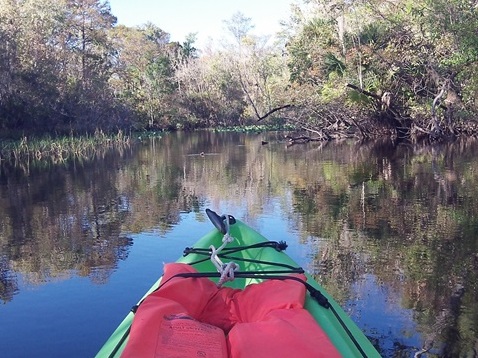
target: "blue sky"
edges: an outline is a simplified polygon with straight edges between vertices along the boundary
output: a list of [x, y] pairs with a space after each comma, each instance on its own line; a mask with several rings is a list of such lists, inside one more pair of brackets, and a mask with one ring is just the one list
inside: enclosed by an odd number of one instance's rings
[[224, 37], [224, 28], [223, 20], [227, 20], [238, 11], [242, 12], [245, 16], [252, 18], [252, 22], [255, 26], [253, 33], [257, 35], [272, 35], [280, 29], [279, 21], [289, 19], [290, 5], [295, 0], [133, 0], [109, 0], [112, 12], [118, 19], [118, 23], [130, 26], [140, 25], [150, 21], [171, 35], [171, 41], [184, 41], [186, 35], [190, 33], [197, 33], [197, 44], [200, 48], [207, 43], [209, 38], [217, 41]]

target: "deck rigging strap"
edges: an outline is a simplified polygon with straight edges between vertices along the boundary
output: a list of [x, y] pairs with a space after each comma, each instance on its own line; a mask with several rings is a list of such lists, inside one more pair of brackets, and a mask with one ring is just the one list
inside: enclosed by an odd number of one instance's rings
[[[272, 271], [242, 272], [238, 271], [234, 272], [234, 278], [276, 279], [283, 280], [290, 279], [302, 282], [306, 287], [311, 297], [313, 298], [323, 307], [330, 310], [358, 350], [363, 358], [367, 356], [360, 344], [355, 338], [341, 317], [325, 296], [317, 289], [305, 281], [293, 276], [285, 276], [282, 274], [299, 273], [305, 273], [301, 267], [296, 267], [286, 264], [260, 260], [247, 259], [233, 256], [229, 256], [229, 254], [251, 249], [269, 247], [275, 248], [278, 252], [287, 249], [287, 244], [283, 241], [276, 242], [270, 241], [251, 245], [228, 248], [224, 248], [219, 257], [226, 259], [232, 259], [236, 261], [241, 261], [245, 262], [272, 265], [285, 268], [287, 270], [277, 271]], [[211, 249], [195, 248], [186, 247], [184, 251], [184, 256], [193, 253], [207, 256], [204, 258], [191, 263], [193, 265], [209, 260], [211, 253]], [[179, 277], [211, 277], [209, 278], [219, 277], [218, 273], [212, 272], [185, 273]]]
[[[287, 268], [295, 271], [300, 268], [291, 265], [269, 261], [261, 260], [248, 259], [240, 257], [234, 256], [229, 256], [231, 254], [246, 250], [264, 248], [268, 247], [273, 248], [279, 252], [280, 252], [286, 249], [288, 245], [285, 241], [268, 241], [250, 245], [233, 247], [229, 248], [225, 247], [218, 255], [216, 251], [216, 253], [219, 258], [227, 259], [245, 262], [250, 263], [255, 263]], [[183, 252], [184, 258], [190, 254], [194, 254], [203, 255], [206, 257], [204, 259], [200, 259], [189, 263], [190, 265], [194, 265], [210, 260], [210, 256], [212, 255], [212, 250], [209, 248], [196, 248], [186, 247]]]
[[[265, 241], [254, 244], [234, 247], [224, 248], [223, 252], [227, 252], [229, 253], [258, 248], [270, 247], [273, 248], [279, 252], [286, 250], [288, 246], [285, 241]], [[197, 248], [185, 247], [183, 256], [187, 256], [190, 253], [201, 253], [205, 254], [210, 253], [210, 248]]]

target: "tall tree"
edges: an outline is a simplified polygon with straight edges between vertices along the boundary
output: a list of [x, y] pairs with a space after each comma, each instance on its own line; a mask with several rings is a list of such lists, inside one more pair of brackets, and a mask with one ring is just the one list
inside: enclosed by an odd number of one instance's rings
[[[113, 101], [108, 83], [112, 73], [112, 66], [113, 56], [115, 51], [108, 37], [108, 33], [113, 27], [117, 19], [112, 15], [108, 2], [97, 0], [84, 0], [78, 1], [66, 0], [65, 24], [68, 29], [64, 42], [67, 54], [66, 73], [68, 86], [65, 95], [65, 110], [74, 118], [79, 114], [76, 126], [80, 127], [82, 123], [88, 127], [106, 127], [109, 123], [108, 119], [112, 116]], [[88, 110], [80, 110], [86, 103]]]
[[115, 58], [115, 75], [110, 82], [117, 96], [128, 105], [137, 116], [136, 127], [141, 128], [165, 127], [173, 125], [176, 105], [174, 95], [176, 88], [176, 82], [174, 76], [175, 67], [181, 56], [181, 49], [179, 44], [170, 42], [169, 34], [153, 24], [149, 23], [137, 28], [128, 28], [120, 25], [111, 32], [111, 36], [117, 50], [117, 54]]
[[235, 41], [231, 43], [225, 43], [225, 47], [228, 51], [226, 57], [229, 64], [229, 69], [234, 77], [236, 77], [244, 95], [244, 99], [249, 105], [243, 117], [250, 118], [262, 119], [282, 107], [288, 98], [284, 98], [286, 84], [287, 72], [285, 59], [282, 55], [282, 49], [279, 43], [271, 43], [269, 36], [258, 37], [250, 33], [254, 26], [250, 18], [239, 12], [233, 15], [229, 20], [225, 21], [226, 27]]
[[230, 19], [224, 21], [227, 31], [231, 34], [237, 45], [241, 45], [243, 41], [250, 33], [254, 29], [255, 25], [253, 25], [251, 18], [247, 17], [241, 12], [235, 12]]
[[3, 44], [5, 50], [2, 60], [2, 77], [5, 77], [7, 86], [3, 88], [5, 95], [0, 98], [0, 118], [4, 126], [26, 130], [59, 131], [74, 129], [86, 130], [92, 127], [105, 125], [104, 120], [109, 116], [112, 105], [108, 87], [108, 82], [110, 75], [112, 49], [107, 38], [107, 31], [112, 28], [116, 20], [111, 14], [108, 3], [92, 0], [73, 1], [69, 0], [28, 0], [20, 2], [7, 0], [2, 0], [0, 34], [5, 40]]
[[51, 108], [58, 96], [57, 86], [59, 82], [58, 75], [58, 66], [56, 62], [56, 56], [59, 50], [56, 46], [58, 33], [62, 32], [62, 2], [54, 0], [45, 2], [37, 0], [31, 0], [20, 2], [2, 0], [0, 7], [0, 36], [2, 36], [2, 58], [0, 66], [1, 75], [4, 79], [0, 97], [0, 119], [5, 127], [12, 128], [44, 126], [48, 128], [52, 124], [49, 120]]
[[75, 70], [78, 72], [75, 77], [80, 81], [82, 87], [86, 89], [91, 88], [95, 79], [103, 79], [108, 77], [108, 70], [110, 66], [110, 57], [112, 54], [112, 48], [107, 36], [107, 31], [112, 28], [116, 22], [116, 18], [111, 14], [109, 3], [97, 0], [67, 0], [67, 16], [66, 23], [69, 29], [66, 45], [71, 52], [76, 55], [78, 63]]

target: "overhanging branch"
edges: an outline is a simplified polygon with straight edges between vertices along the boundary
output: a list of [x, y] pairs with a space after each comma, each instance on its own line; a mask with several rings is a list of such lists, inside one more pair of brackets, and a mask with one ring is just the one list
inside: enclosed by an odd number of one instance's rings
[[258, 120], [259, 121], [263, 120], [264, 119], [270, 115], [280, 110], [287, 108], [292, 107], [291, 103], [286, 105], [275, 108], [268, 112], [264, 115], [259, 117]]

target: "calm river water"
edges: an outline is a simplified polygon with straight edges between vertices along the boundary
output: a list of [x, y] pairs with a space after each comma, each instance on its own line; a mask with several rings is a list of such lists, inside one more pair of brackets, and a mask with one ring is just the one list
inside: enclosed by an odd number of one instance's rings
[[155, 139], [146, 139], [127, 148], [103, 150], [92, 160], [77, 160], [64, 163], [0, 163], [0, 302], [0, 357], [92, 357], [129, 310], [162, 272], [162, 263], [176, 260], [184, 248], [212, 229], [203, 211], [208, 207], [220, 213], [229, 213], [248, 223], [271, 239], [289, 242], [288, 253], [316, 278], [341, 304], [385, 357], [412, 357], [423, 348], [430, 350], [421, 357], [476, 357], [478, 347], [478, 144], [473, 142], [431, 147], [388, 143], [358, 144], [353, 142], [331, 143], [312, 143], [288, 147], [281, 134], [200, 133], [170, 133]]

